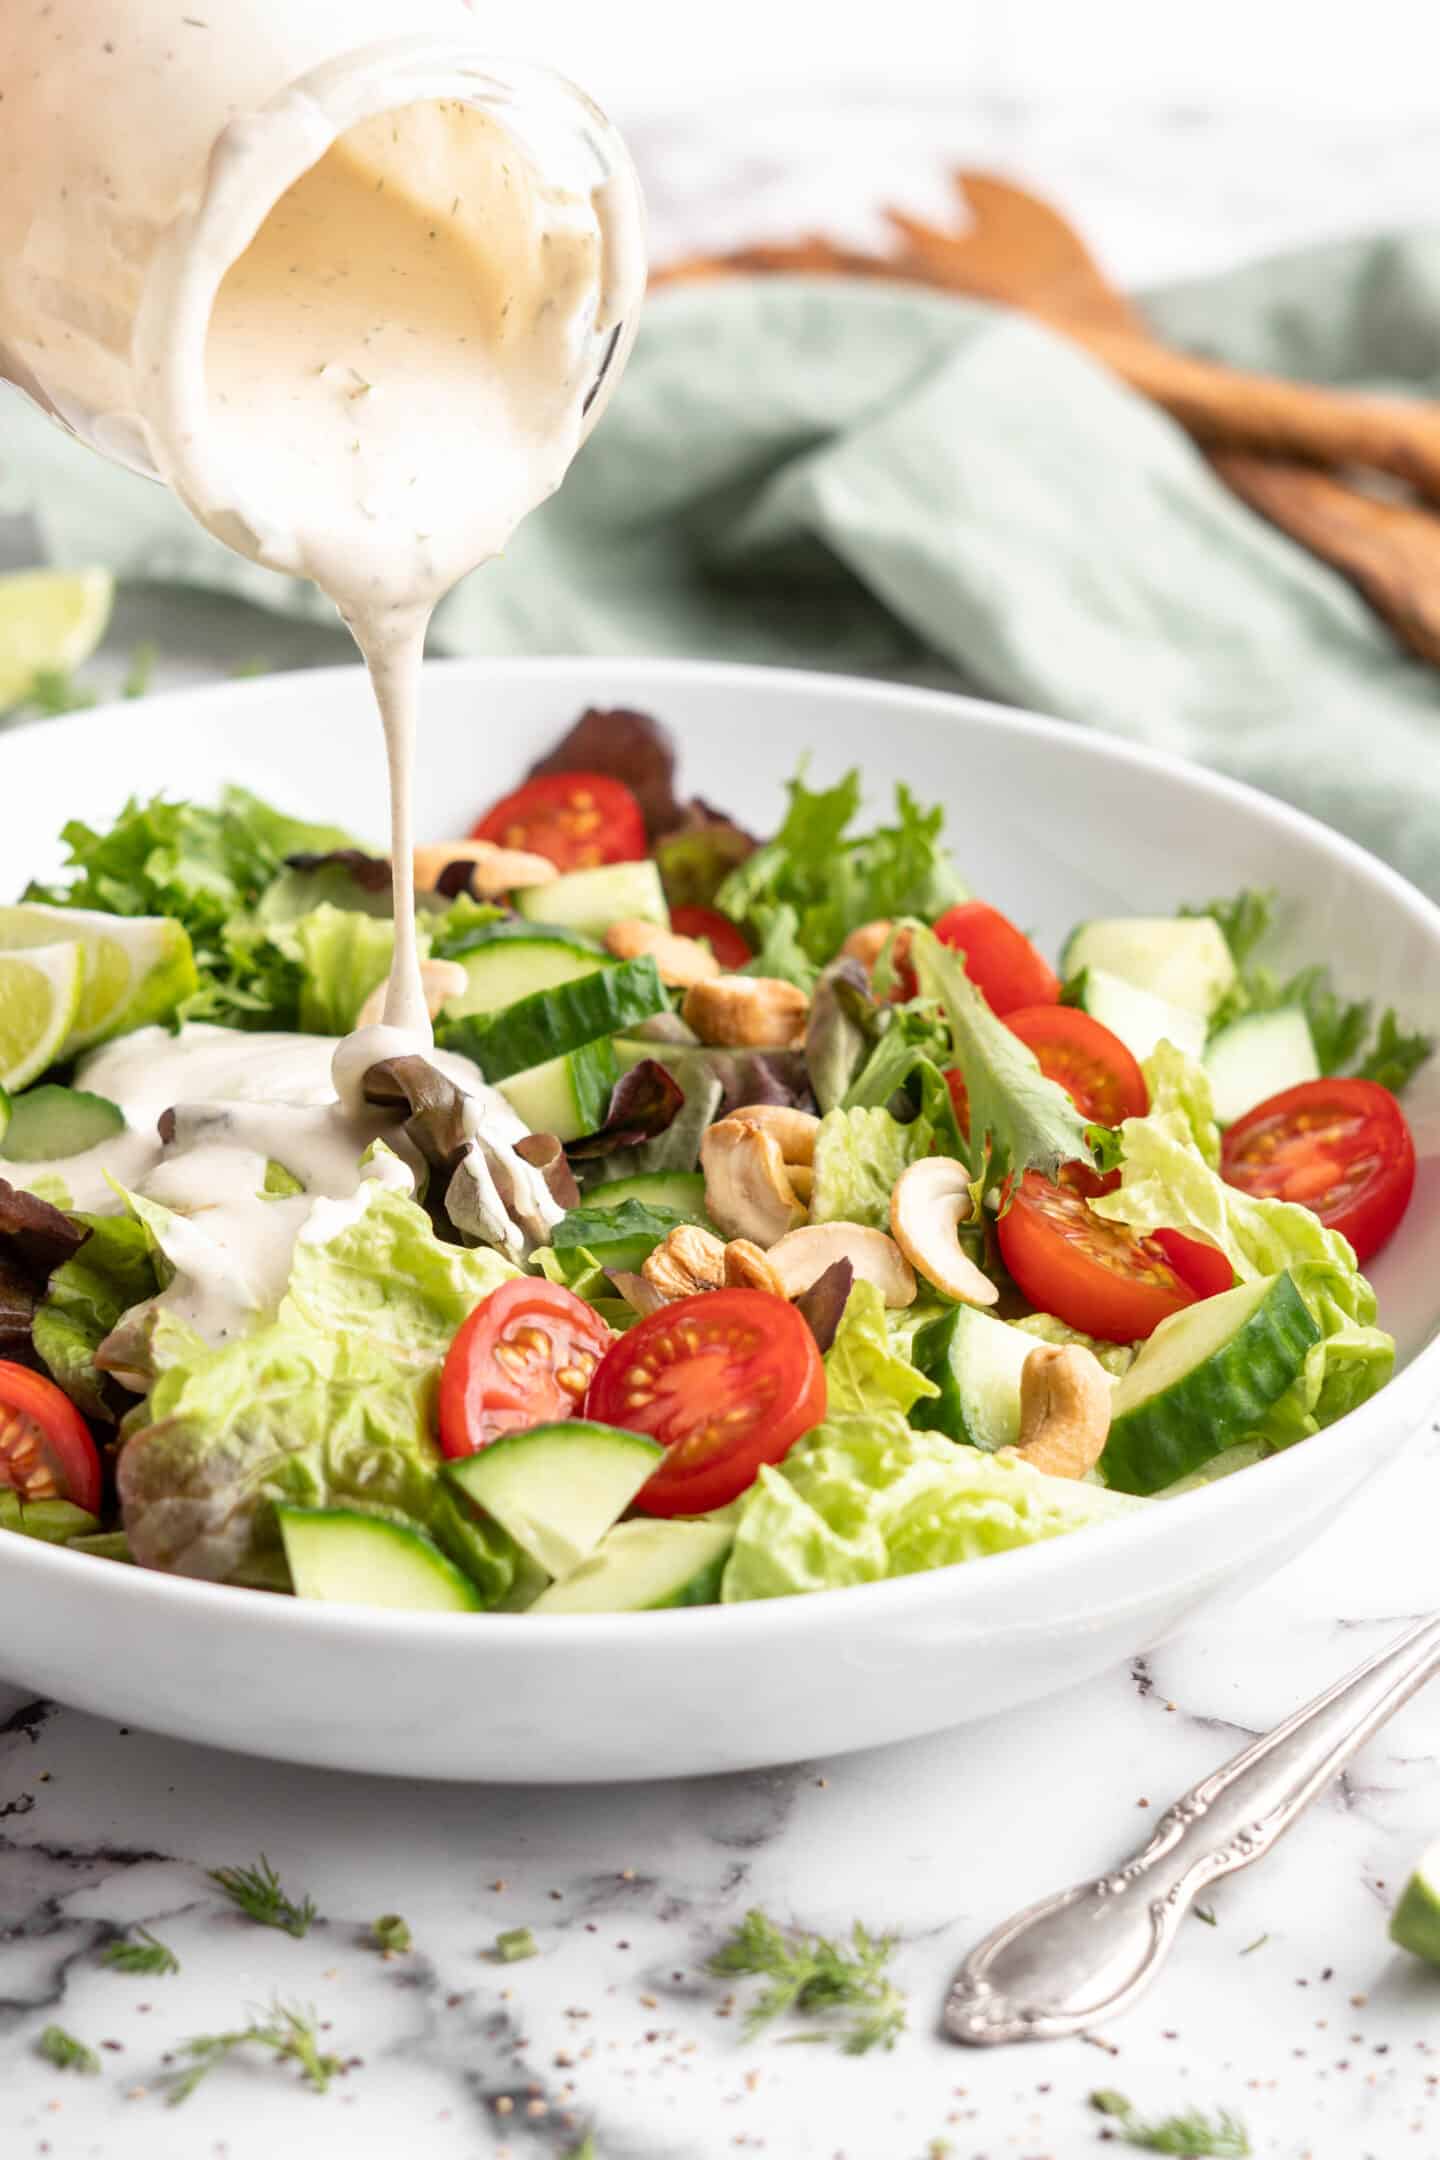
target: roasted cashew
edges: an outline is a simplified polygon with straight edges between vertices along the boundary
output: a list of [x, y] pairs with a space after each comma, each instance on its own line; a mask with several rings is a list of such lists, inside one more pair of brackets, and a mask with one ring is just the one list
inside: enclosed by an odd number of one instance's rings
[[685, 988], [719, 975], [721, 966], [710, 949], [695, 939], [673, 933], [643, 919], [625, 919], [611, 924], [605, 935], [606, 948], [619, 960], [637, 959], [647, 954], [653, 958], [662, 981], [669, 986]]
[[771, 1135], [780, 1145], [787, 1169], [812, 1165], [820, 1120], [816, 1115], [786, 1105], [758, 1103], [740, 1106], [727, 1114], [731, 1119]]
[[915, 1269], [948, 1297], [974, 1306], [995, 1304], [999, 1290], [961, 1249], [956, 1234], [959, 1224], [968, 1218], [972, 1205], [969, 1178], [964, 1165], [950, 1157], [930, 1156], [911, 1164], [902, 1174], [891, 1194], [890, 1221], [894, 1239]]
[[720, 1238], [697, 1225], [680, 1225], [649, 1253], [640, 1270], [642, 1278], [669, 1301], [722, 1287], [726, 1280], [726, 1246]]
[[754, 1289], [781, 1297], [787, 1295], [780, 1278], [765, 1252], [749, 1239], [733, 1239], [725, 1245], [725, 1286]]
[[800, 1297], [836, 1260], [849, 1260], [856, 1279], [868, 1280], [881, 1290], [887, 1307], [900, 1308], [912, 1304], [918, 1292], [913, 1270], [894, 1240], [876, 1228], [840, 1221], [794, 1229], [771, 1247], [768, 1258], [788, 1298]]
[[469, 890], [478, 898], [497, 898], [511, 891], [551, 883], [559, 875], [555, 865], [543, 856], [526, 851], [505, 848], [491, 841], [465, 839], [423, 844], [413, 851], [414, 878], [417, 891], [435, 891], [446, 869], [457, 862], [470, 865]]
[[809, 1001], [804, 991], [781, 979], [724, 974], [693, 984], [683, 1001], [682, 1016], [704, 1043], [717, 1047], [795, 1047], [803, 1040]]
[[708, 1129], [702, 1142], [700, 1158], [705, 1177], [706, 1212], [727, 1238], [753, 1240], [758, 1247], [767, 1248], [802, 1221], [805, 1213], [788, 1175], [779, 1143], [769, 1134], [735, 1119], [726, 1119]]
[[[427, 958], [419, 964], [428, 1015], [434, 1021], [448, 999], [459, 995], [468, 988], [469, 977], [464, 967], [455, 961]], [[356, 1029], [378, 1025], [383, 1018], [387, 986], [383, 981], [367, 996], [356, 1018]]]
[[[868, 974], [872, 975], [895, 931], [895, 924], [887, 919], [880, 919], [861, 926], [848, 935], [841, 948], [842, 954], [858, 960]], [[891, 964], [898, 970], [907, 960], [911, 941], [909, 930], [902, 930], [895, 939]]]
[[1036, 1344], [1026, 1357], [1021, 1376], [1018, 1457], [1039, 1471], [1062, 1478], [1081, 1479], [1094, 1467], [1104, 1450], [1111, 1418], [1112, 1382], [1092, 1352], [1081, 1345]]

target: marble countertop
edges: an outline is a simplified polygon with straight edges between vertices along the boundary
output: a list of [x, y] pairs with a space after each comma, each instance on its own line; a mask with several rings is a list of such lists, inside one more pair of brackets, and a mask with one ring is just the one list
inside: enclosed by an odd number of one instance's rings
[[[1108, 2127], [1086, 2096], [1118, 2087], [1148, 2116], [1227, 2107], [1245, 2122], [1255, 2154], [1374, 2160], [1440, 2154], [1440, 1979], [1388, 1946], [1386, 1911], [1418, 1852], [1440, 1828], [1440, 1692], [1418, 1698], [1381, 1734], [1263, 1867], [1221, 1886], [1151, 1997], [1093, 2042], [974, 2055], [945, 2045], [934, 2028], [946, 1978], [976, 1936], [1022, 1902], [1112, 1862], [1139, 1841], [1165, 1801], [1434, 1604], [1440, 1441], [1425, 1433], [1338, 1527], [1263, 1591], [1090, 1687], [1021, 1713], [880, 1753], [671, 1787], [562, 1790], [407, 1785], [255, 1763], [126, 1730], [0, 1689], [0, 2153], [4, 2160], [389, 2154], [406, 2146], [433, 2160], [566, 2155], [592, 2133], [596, 2160], [711, 2160], [745, 2150], [801, 2160], [1059, 2160], [1097, 2148]], [[1428, 214], [1434, 151], [1417, 125], [1290, 115], [1292, 155], [1274, 156], [1274, 116], [1168, 109], [1109, 116], [1001, 99], [860, 108], [839, 152], [834, 110], [821, 98], [778, 115], [747, 104], [637, 128], [661, 254], [825, 222], [862, 234], [878, 197], [938, 206], [944, 155], [999, 165], [1063, 195], [1121, 276], [1153, 280], [1326, 231]], [[750, 1904], [810, 1928], [895, 1930], [911, 2024], [894, 2052], [861, 2058], [743, 2038], [740, 2010], [704, 1963]], [[109, 651], [116, 668], [137, 636], [162, 638], [168, 682], [220, 673], [257, 653], [276, 666], [335, 656], [341, 639], [214, 601], [167, 608], [140, 594], [123, 601]], [[352, 2065], [322, 2098], [282, 2063], [238, 2055], [172, 2113], [165, 2057], [189, 2036], [233, 2030], [274, 1997], [315, 2005], [327, 2046]], [[303, 1940], [253, 1925], [224, 1904], [205, 1872], [263, 1853], [320, 1915]], [[180, 1958], [179, 1976], [131, 1977], [102, 1963], [104, 1945], [143, 1922]], [[98, 2049], [100, 2075], [63, 2074], [36, 2053], [51, 2021]], [[409, 1921], [414, 1951], [386, 1961], [367, 1942], [367, 1923], [389, 1909]], [[532, 1928], [539, 1955], [507, 1966], [492, 1954], [498, 1930]]]

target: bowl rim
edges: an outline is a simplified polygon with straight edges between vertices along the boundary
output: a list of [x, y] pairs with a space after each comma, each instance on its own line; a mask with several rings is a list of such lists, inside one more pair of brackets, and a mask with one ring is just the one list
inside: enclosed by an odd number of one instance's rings
[[[1158, 1518], [1148, 1511], [1095, 1527], [1083, 1538], [1060, 1537], [987, 1557], [983, 1569], [964, 1563], [813, 1595], [616, 1614], [432, 1614], [268, 1596], [233, 1586], [115, 1563], [92, 1578], [126, 1615], [188, 1611], [217, 1619], [247, 1611], [258, 1629], [302, 1629], [307, 1637], [436, 1649], [466, 1643], [480, 1655], [495, 1626], [507, 1629], [507, 1652], [529, 1641], [538, 1656], [565, 1647], [707, 1642], [834, 1627], [845, 1632], [858, 1611], [898, 1621], [944, 1605], [948, 1618], [1023, 1567], [1037, 1590], [1037, 1620], [1048, 1585], [1102, 1548], [1115, 1559], [1155, 1538], [1153, 1525], [1180, 1522], [1201, 1532], [1241, 1506], [1263, 1476], [1275, 1501], [1307, 1476], [1305, 1467], [1366, 1446], [1403, 1404], [1415, 1427], [1440, 1394], [1440, 1329], [1377, 1395], [1307, 1441], [1174, 1501]], [[658, 689], [699, 685], [852, 704], [874, 702], [938, 722], [963, 714], [973, 728], [1073, 749], [1105, 765], [1162, 775], [1196, 796], [1241, 807], [1248, 817], [1301, 837], [1381, 890], [1440, 951], [1440, 908], [1401, 874], [1359, 844], [1282, 800], [1165, 750], [959, 692], [815, 670], [695, 659], [608, 654], [508, 658], [473, 656], [426, 660], [426, 677], [575, 686], [592, 703], [610, 676]], [[285, 670], [252, 679], [184, 686], [146, 698], [146, 720], [202, 705], [216, 713], [265, 705], [278, 684], [364, 689], [364, 670], [356, 664]], [[41, 1590], [77, 1583], [73, 1570], [94, 1557], [14, 1535], [3, 1544], [6, 1567]], [[0, 763], [37, 728], [57, 746], [135, 719], [135, 706], [115, 702], [24, 725], [0, 744]]]

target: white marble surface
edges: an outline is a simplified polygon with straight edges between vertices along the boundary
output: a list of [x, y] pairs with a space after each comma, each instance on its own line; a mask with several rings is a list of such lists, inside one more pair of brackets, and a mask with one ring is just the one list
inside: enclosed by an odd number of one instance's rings
[[[0, 1694], [0, 2156], [65, 2160], [422, 2153], [429, 2159], [566, 2154], [590, 2127], [601, 2160], [713, 2160], [736, 2151], [845, 2160], [1057, 2160], [1095, 2148], [1105, 2126], [1085, 2103], [1096, 2085], [1121, 2087], [1148, 2113], [1227, 2105], [1245, 2119], [1256, 2154], [1373, 2160], [1440, 2153], [1440, 1980], [1387, 1946], [1386, 1908], [1418, 1850], [1440, 1827], [1440, 1691], [1407, 1707], [1265, 1865], [1216, 1892], [1213, 1927], [1192, 1922], [1165, 1982], [1104, 2041], [975, 2056], [945, 2046], [933, 2028], [946, 1976], [975, 1936], [1018, 1903], [1119, 1857], [1169, 1797], [1434, 1603], [1440, 1445], [1428, 1434], [1343, 1524], [1262, 1594], [1089, 1689], [1019, 1715], [875, 1755], [669, 1788], [562, 1791], [411, 1787], [241, 1761]], [[837, 109], [819, 94], [777, 110], [733, 100], [636, 128], [661, 253], [824, 222], [863, 234], [877, 197], [939, 204], [944, 155], [998, 164], [1060, 192], [1123, 276], [1158, 279], [1319, 233], [1429, 215], [1434, 147], [1417, 123], [1316, 114], [1187, 108], [1111, 111], [1003, 94]], [[851, 2061], [822, 2048], [746, 2044], [705, 1959], [749, 1903], [810, 1926], [895, 1928], [912, 2025], [894, 2054]], [[315, 2004], [330, 2046], [356, 2063], [323, 2099], [268, 2062], [236, 2061], [173, 2114], [164, 2106], [165, 2052], [188, 2035], [231, 2028], [274, 1993]], [[146, 633], [163, 640], [169, 681], [222, 671], [255, 655], [286, 665], [343, 651], [335, 639], [213, 602], [168, 609], [131, 595], [117, 617], [110, 663]], [[304, 1941], [254, 1927], [224, 1907], [204, 1872], [263, 1852], [322, 1916]], [[178, 1978], [131, 1979], [101, 1964], [104, 1943], [132, 1922], [148, 1923], [182, 1959]], [[101, 2076], [62, 2075], [34, 2052], [52, 2019], [101, 2049]], [[363, 1943], [365, 1922], [386, 1908], [405, 1913], [415, 1953], [387, 1963]], [[505, 1968], [486, 1955], [498, 1928], [533, 1926], [541, 1955]]]

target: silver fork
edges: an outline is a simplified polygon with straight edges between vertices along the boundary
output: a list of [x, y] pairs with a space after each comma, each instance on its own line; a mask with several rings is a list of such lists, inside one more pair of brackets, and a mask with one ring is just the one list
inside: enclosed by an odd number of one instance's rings
[[1260, 1860], [1353, 1755], [1440, 1667], [1440, 1615], [1416, 1623], [1388, 1646], [1187, 1792], [1165, 1812], [1146, 1847], [1116, 1870], [1035, 1904], [991, 1932], [966, 1958], [947, 1995], [942, 2022], [946, 2036], [972, 2047], [1072, 2037], [1128, 2008], [1163, 1966], [1194, 1898], [1214, 1881]]

